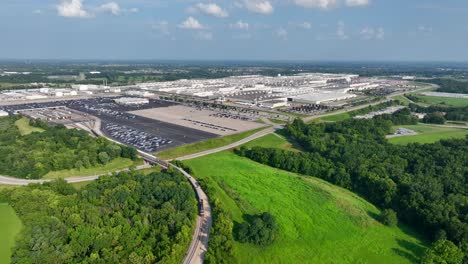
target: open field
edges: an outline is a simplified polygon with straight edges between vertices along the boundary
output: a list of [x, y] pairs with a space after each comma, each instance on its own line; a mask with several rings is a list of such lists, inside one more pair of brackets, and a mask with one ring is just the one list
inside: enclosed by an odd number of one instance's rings
[[22, 136], [27, 135], [28, 135], [34, 132], [42, 132], [44, 131], [42, 128], [34, 127], [29, 124], [29, 119], [24, 117], [15, 122], [15, 124], [18, 128]]
[[443, 139], [458, 138], [462, 138], [468, 135], [468, 129], [463, 129], [443, 127], [434, 126], [428, 125], [421, 125], [414, 125], [394, 126], [395, 129], [402, 127], [412, 130], [418, 133], [418, 135], [400, 136], [389, 139], [390, 143], [401, 145], [406, 145], [410, 143], [432, 143]]
[[444, 105], [448, 106], [459, 107], [468, 106], [468, 99], [460, 98], [437, 97], [431, 96], [427, 96], [419, 94], [415, 95], [421, 100], [421, 103], [428, 105]]
[[333, 121], [331, 122], [342, 121], [351, 118], [351, 115], [348, 113], [341, 113], [339, 114], [333, 115], [320, 118], [321, 120], [326, 121]]
[[160, 152], [156, 154], [157, 157], [164, 160], [168, 160], [200, 152], [220, 147], [225, 146], [238, 141], [249, 136], [254, 134], [266, 128], [260, 128], [253, 130], [244, 132], [227, 136], [211, 139], [171, 149]]
[[130, 113], [147, 118], [153, 119], [195, 129], [219, 135], [228, 135], [258, 128], [263, 126], [261, 124], [254, 122], [226, 117], [231, 114], [222, 114], [214, 111], [178, 105], [173, 106], [150, 109], [139, 110], [130, 112]]
[[46, 174], [42, 179], [50, 179], [65, 178], [74, 177], [99, 175], [109, 173], [115, 172], [121, 170], [127, 169], [133, 165], [137, 166], [142, 164], [142, 161], [133, 161], [129, 159], [117, 158], [102, 166], [90, 168], [84, 168], [80, 170], [75, 169], [69, 170], [53, 171]]
[[[225, 209], [231, 213], [235, 222], [243, 222], [243, 215], [268, 212], [275, 216], [279, 229], [278, 239], [271, 245], [265, 248], [251, 244], [234, 243], [234, 254], [238, 263], [418, 263], [419, 257], [425, 249], [426, 244], [417, 238], [416, 234], [403, 225], [394, 228], [385, 226], [375, 219], [380, 213], [378, 209], [355, 194], [312, 177], [306, 177], [265, 166], [226, 151], [184, 162], [194, 170], [195, 177], [208, 180], [213, 190], [213, 198], [219, 199]], [[264, 140], [265, 145], [274, 141], [269, 135], [269, 139]]]
[[277, 148], [298, 152], [300, 148], [301, 147], [294, 145], [295, 144], [289, 142], [282, 136], [276, 133], [272, 133], [274, 134], [269, 134], [267, 135], [252, 141], [245, 144], [243, 146], [250, 148], [255, 146], [269, 148]]
[[12, 252], [11, 250], [15, 243], [15, 236], [20, 232], [22, 225], [20, 220], [15, 213], [12, 207], [5, 203], [0, 203], [0, 235], [1, 233], [0, 240], [0, 263], [10, 263], [10, 259]]

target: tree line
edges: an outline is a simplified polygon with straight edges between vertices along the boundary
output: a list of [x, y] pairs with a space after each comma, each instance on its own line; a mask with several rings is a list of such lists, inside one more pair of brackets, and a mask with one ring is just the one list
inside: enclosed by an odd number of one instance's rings
[[467, 207], [468, 195], [467, 181], [468, 177], [468, 138], [445, 140], [431, 144], [410, 144], [406, 146], [391, 145], [384, 137], [391, 132], [391, 126], [413, 120], [407, 109], [391, 115], [378, 116], [371, 120], [360, 120], [350, 119], [342, 122], [305, 124], [302, 120], [296, 120], [285, 127], [284, 132], [290, 139], [298, 143], [306, 151], [298, 153], [279, 149], [255, 147], [249, 149], [242, 147], [236, 150], [237, 154], [267, 165], [289, 171], [322, 178], [330, 182], [358, 193], [383, 209], [391, 209], [395, 211], [399, 219], [435, 239], [448, 239], [466, 250], [468, 239]]
[[144, 175], [137, 172], [127, 172], [101, 178], [78, 191], [63, 180], [59, 180], [41, 185], [36, 184], [14, 189], [8, 189], [0, 191], [0, 201], [11, 205], [23, 223], [23, 227], [13, 249], [12, 263], [181, 263], [192, 237], [197, 208], [195, 196], [192, 188], [182, 175], [174, 171], [167, 171]]
[[138, 159], [136, 149], [130, 147], [118, 145], [103, 138], [93, 138], [84, 131], [73, 129], [68, 129], [61, 125], [55, 126], [51, 126], [39, 121], [32, 121], [31, 124], [44, 128], [46, 131], [39, 133], [32, 133], [28, 135], [22, 136], [14, 123], [18, 118], [12, 117], [4, 119], [3, 124], [8, 123], [0, 131], [0, 174], [13, 176], [21, 178], [36, 179], [40, 178], [51, 171], [88, 168], [105, 164], [118, 157], [127, 158], [134, 160]]

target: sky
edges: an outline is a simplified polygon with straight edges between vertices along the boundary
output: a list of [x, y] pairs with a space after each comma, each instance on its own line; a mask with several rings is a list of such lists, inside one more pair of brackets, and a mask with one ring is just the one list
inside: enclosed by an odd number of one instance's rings
[[464, 0], [224, 0], [199, 1], [193, 0], [0, 0], [0, 59], [34, 59], [147, 60], [263, 60], [340, 61], [468, 61], [468, 1]]

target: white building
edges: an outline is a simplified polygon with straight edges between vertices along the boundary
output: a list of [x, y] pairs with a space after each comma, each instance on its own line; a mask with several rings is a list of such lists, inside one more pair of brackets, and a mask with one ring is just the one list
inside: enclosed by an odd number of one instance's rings
[[149, 99], [143, 98], [125, 97], [122, 98], [114, 99], [114, 102], [118, 104], [127, 105], [138, 105], [147, 104], [149, 103]]
[[6, 112], [2, 110], [0, 110], [0, 117], [5, 117], [9, 115], [8, 112]]

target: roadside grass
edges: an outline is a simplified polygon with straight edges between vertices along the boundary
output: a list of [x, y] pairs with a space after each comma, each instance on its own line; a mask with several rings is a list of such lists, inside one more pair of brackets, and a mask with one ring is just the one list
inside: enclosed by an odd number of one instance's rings
[[339, 121], [343, 121], [352, 117], [351, 116], [349, 113], [345, 112], [346, 113], [342, 113], [334, 115], [327, 116], [320, 118], [321, 120], [326, 121], [336, 122]]
[[468, 106], [468, 99], [460, 98], [449, 98], [443, 97], [427, 96], [419, 94], [415, 95], [424, 103], [430, 105], [441, 105], [457, 107], [461, 107]]
[[401, 103], [402, 105], [407, 106], [410, 104], [410, 100], [403, 95], [398, 95], [400, 96], [393, 97], [393, 99]]
[[133, 165], [137, 166], [143, 164], [142, 160], [133, 161], [129, 159], [121, 158], [117, 158], [104, 165], [91, 168], [84, 168], [80, 170], [75, 169], [67, 170], [56, 171], [52, 171], [46, 174], [42, 179], [54, 179], [61, 178], [78, 177], [82, 177], [98, 175], [110, 173], [129, 168]]
[[84, 182], [69, 183], [77, 190], [80, 190], [89, 184], [93, 182], [94, 181], [86, 181]]
[[5, 203], [0, 203], [0, 249], [0, 263], [11, 263], [10, 258], [11, 258], [12, 250], [15, 244], [15, 238], [22, 228], [22, 224], [20, 220], [14, 211], [12, 207]]
[[267, 148], [278, 148], [292, 151], [297, 152], [301, 151], [301, 148], [295, 144], [290, 142], [283, 136], [277, 133], [272, 133], [242, 145], [248, 148], [254, 147], [255, 146]]
[[443, 127], [427, 125], [420, 124], [418, 125], [411, 125], [395, 126], [394, 129], [401, 128], [406, 128], [414, 131], [418, 133], [418, 135], [401, 136], [388, 139], [389, 143], [400, 145], [406, 145], [412, 143], [419, 143], [423, 144], [428, 143], [433, 143], [445, 139], [458, 138], [462, 138], [468, 135], [468, 129], [463, 129]]
[[155, 154], [158, 158], [165, 160], [175, 159], [176, 158], [196, 153], [208, 150], [225, 146], [241, 140], [267, 128], [268, 127], [264, 127], [256, 129], [236, 134], [220, 137], [199, 142], [178, 147], [171, 149], [166, 150]]
[[25, 117], [23, 117], [15, 122], [15, 124], [18, 128], [22, 136], [27, 135], [28, 135], [34, 132], [43, 132], [44, 130], [44, 129], [36, 127], [31, 126], [29, 123], [29, 119]]
[[269, 119], [272, 123], [279, 124], [286, 124], [289, 122], [284, 120], [271, 118]]
[[[405, 226], [389, 227], [383, 225], [375, 219], [381, 213], [377, 208], [360, 197], [348, 191], [325, 182], [316, 178], [303, 176], [272, 168], [238, 156], [227, 151], [183, 162], [194, 170], [195, 177], [206, 180], [213, 191], [211, 199], [218, 199], [224, 208], [231, 213], [234, 222], [242, 222], [244, 214], [270, 212], [276, 219], [279, 229], [278, 237], [272, 245], [264, 247], [236, 242], [234, 244], [234, 255], [238, 263], [418, 263], [419, 258], [426, 248], [426, 243], [419, 239], [415, 233]], [[272, 137], [268, 136], [265, 142], [273, 142]]]

